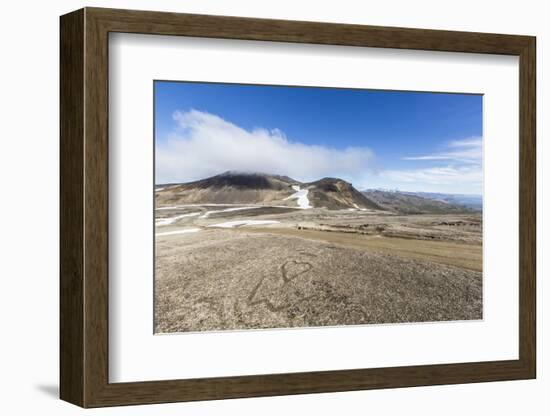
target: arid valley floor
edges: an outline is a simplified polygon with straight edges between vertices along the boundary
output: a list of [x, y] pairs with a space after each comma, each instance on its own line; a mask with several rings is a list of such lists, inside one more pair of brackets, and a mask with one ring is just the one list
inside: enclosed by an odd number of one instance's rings
[[156, 200], [155, 331], [159, 333], [198, 331], [325, 326], [482, 319], [482, 218], [479, 212], [413, 214], [405, 215], [396, 211], [366, 208], [327, 209], [301, 206], [298, 194], [291, 204], [283, 205], [264, 203], [186, 203], [174, 204], [168, 197]]

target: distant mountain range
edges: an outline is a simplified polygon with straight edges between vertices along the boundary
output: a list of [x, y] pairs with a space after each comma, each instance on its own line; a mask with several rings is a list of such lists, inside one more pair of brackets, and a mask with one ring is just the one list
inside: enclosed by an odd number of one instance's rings
[[338, 178], [325, 178], [311, 182], [301, 182], [287, 176], [258, 173], [229, 172], [193, 182], [157, 185], [155, 195], [157, 205], [210, 204], [256, 204], [285, 206], [299, 208], [326, 208], [332, 210], [346, 209], [361, 210], [381, 210], [407, 214], [428, 213], [454, 213], [472, 211], [466, 206], [449, 200], [450, 195], [438, 194], [417, 194], [391, 191], [371, 190], [360, 192], [350, 183]]
[[481, 211], [482, 207], [482, 196], [420, 192], [405, 192], [389, 190], [370, 189], [362, 192], [369, 198], [374, 201], [385, 209], [404, 214], [436, 213], [460, 213], [477, 211]]
[[446, 202], [452, 204], [461, 205], [474, 210], [480, 211], [482, 210], [483, 200], [482, 195], [464, 194], [451, 194], [441, 193], [419, 192], [404, 192], [407, 194], [414, 195], [425, 198], [433, 200]]

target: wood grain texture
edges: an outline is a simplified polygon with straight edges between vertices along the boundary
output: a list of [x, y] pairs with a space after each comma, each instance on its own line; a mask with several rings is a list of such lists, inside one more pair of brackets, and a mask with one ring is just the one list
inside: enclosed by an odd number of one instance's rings
[[[535, 41], [534, 37], [490, 34], [272, 20], [107, 9], [87, 8], [61, 17], [61, 398], [84, 407], [90, 407], [326, 392], [534, 378], [536, 373], [535, 296], [535, 104]], [[515, 55], [520, 57], [520, 265], [519, 275], [520, 295], [520, 355], [519, 360], [284, 374], [125, 383], [108, 383], [108, 71], [108, 32], [118, 32], [288, 42]]]
[[84, 329], [86, 338], [85, 347], [85, 357], [86, 371], [84, 380], [85, 407], [96, 401], [96, 397], [101, 394], [101, 387], [107, 383], [108, 377], [108, 225], [109, 218], [108, 211], [108, 33], [100, 27], [100, 22], [85, 11], [85, 42], [86, 48], [84, 54], [86, 64], [84, 69], [85, 89], [85, 105], [84, 152], [85, 164], [84, 181], [85, 187], [84, 204], [85, 218], [84, 222], [85, 242], [84, 271], [85, 275], [84, 286], [86, 296], [84, 306], [85, 316]]
[[84, 212], [83, 208], [84, 186], [83, 182], [84, 160], [83, 154], [84, 122], [83, 106], [84, 82], [83, 74], [84, 64], [84, 11], [78, 11], [61, 19], [60, 26], [60, 164], [60, 398], [82, 406], [84, 404], [83, 379], [85, 373], [83, 356], [84, 344], [84, 321], [83, 308], [84, 300], [83, 279], [84, 231], [83, 224]]
[[520, 306], [519, 328], [520, 346], [520, 359], [529, 370], [532, 377], [536, 378], [536, 42], [533, 37], [530, 43], [523, 49], [520, 55], [520, 101], [519, 105], [520, 123], [520, 142], [519, 146], [520, 160], [520, 174], [519, 189], [520, 201], [519, 214], [520, 256], [519, 260], [520, 296], [519, 302]]
[[114, 9], [86, 8], [87, 13], [100, 22], [104, 29], [113, 32], [136, 33], [216, 38], [259, 40], [268, 41], [375, 47], [497, 54], [508, 54], [517, 55], [529, 42], [530, 37], [480, 33], [401, 28], [358, 25], [249, 18], [157, 12], [118, 10]]

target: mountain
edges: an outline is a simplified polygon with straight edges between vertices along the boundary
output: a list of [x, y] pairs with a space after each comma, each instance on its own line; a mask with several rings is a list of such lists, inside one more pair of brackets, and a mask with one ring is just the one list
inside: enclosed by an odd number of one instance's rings
[[457, 213], [463, 213], [474, 211], [466, 206], [434, 198], [428, 198], [414, 193], [406, 192], [379, 190], [367, 190], [362, 192], [366, 197], [378, 204], [385, 209], [402, 214], [415, 214], [430, 213], [434, 214]]
[[257, 173], [247, 173], [230, 171], [209, 178], [187, 183], [158, 185], [155, 192], [157, 205], [208, 204], [255, 204], [276, 205], [305, 208], [309, 207], [335, 209], [382, 209], [379, 205], [357, 190], [349, 183], [337, 178], [324, 178], [315, 182], [303, 183], [286, 176]]
[[157, 187], [156, 198], [157, 204], [200, 204], [204, 203], [227, 204], [233, 204], [240, 203], [245, 204], [268, 203], [280, 202], [294, 193], [292, 187], [299, 183], [291, 178], [282, 176], [252, 173], [226, 172], [212, 177], [188, 183], [160, 185], [161, 192]]
[[309, 198], [313, 205], [317, 207], [325, 207], [329, 209], [344, 209], [348, 208], [363, 209], [371, 209], [384, 210], [379, 204], [354, 188], [351, 183], [335, 178], [324, 178], [317, 181], [305, 184], [305, 188], [309, 190]]
[[448, 194], [442, 193], [420, 192], [405, 192], [406, 194], [413, 195], [429, 199], [434, 200], [445, 202], [452, 204], [464, 206], [473, 210], [480, 211], [482, 210], [482, 195], [464, 194]]

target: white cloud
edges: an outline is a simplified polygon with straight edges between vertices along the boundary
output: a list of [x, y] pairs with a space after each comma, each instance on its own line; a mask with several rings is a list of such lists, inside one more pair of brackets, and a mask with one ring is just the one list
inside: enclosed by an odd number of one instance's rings
[[156, 152], [156, 183], [186, 182], [212, 176], [228, 170], [248, 172], [260, 172], [287, 175], [301, 181], [316, 180], [326, 176], [340, 177], [351, 182], [359, 189], [380, 187], [412, 191], [459, 193], [482, 193], [482, 139], [476, 137], [448, 142], [441, 152], [403, 157], [414, 164], [406, 169], [388, 169], [381, 166], [374, 170], [374, 154], [368, 147], [350, 147], [342, 150], [323, 146], [303, 144], [289, 139], [279, 129], [269, 130], [259, 128], [247, 130], [216, 115], [195, 110], [185, 111], [176, 111], [173, 115], [175, 127], [171, 135], [164, 140], [157, 141]]
[[[482, 139], [477, 137], [448, 142], [443, 151], [424, 155], [403, 157], [402, 160], [416, 161], [422, 164], [418, 167], [413, 167], [405, 169], [387, 170], [381, 171], [375, 181], [384, 187], [409, 191], [423, 191], [453, 193], [481, 194], [483, 185], [482, 156]], [[427, 167], [426, 162], [433, 162]]]
[[258, 128], [250, 131], [242, 128], [216, 115], [195, 110], [185, 112], [177, 111], [172, 116], [178, 127], [167, 140], [157, 141], [156, 152], [156, 183], [186, 182], [211, 176], [229, 170], [252, 172], [260, 172], [287, 175], [302, 181], [316, 180], [325, 176], [337, 176], [350, 179], [361, 175], [369, 169], [374, 156], [372, 151], [365, 147], [350, 147], [343, 150], [314, 145], [309, 145], [291, 141], [279, 130], [269, 130]]
[[420, 169], [400, 170], [390, 170], [382, 172], [381, 176], [385, 177], [395, 182], [414, 183], [422, 183], [434, 185], [443, 185], [478, 184], [480, 185], [482, 181], [482, 173], [478, 166], [454, 166], [450, 165], [443, 167], [436, 167]]
[[447, 149], [442, 152], [427, 155], [403, 157], [404, 160], [440, 160], [455, 161], [463, 163], [467, 163], [480, 164], [482, 156], [482, 139], [477, 137], [467, 139], [452, 141], [447, 145]]
[[483, 186], [483, 175], [480, 166], [469, 164], [459, 166], [453, 165], [397, 170], [383, 170], [374, 175], [369, 174], [364, 176], [359, 183], [360, 189], [375, 188], [394, 189], [402, 191], [413, 191], [438, 192], [454, 194], [481, 194]]

